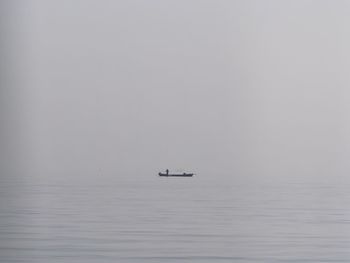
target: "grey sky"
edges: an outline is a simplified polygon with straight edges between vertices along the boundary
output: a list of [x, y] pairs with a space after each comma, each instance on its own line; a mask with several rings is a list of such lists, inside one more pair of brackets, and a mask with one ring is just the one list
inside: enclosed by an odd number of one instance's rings
[[56, 176], [67, 174], [95, 175], [101, 173], [120, 175], [151, 174], [161, 169], [184, 169], [206, 174], [224, 174], [231, 176], [240, 174], [305, 175], [326, 175], [346, 173], [349, 169], [348, 160], [350, 156], [349, 88], [350, 80], [350, 1], [204, 1], [154, 1], [70, 1], [29, 0], [16, 2], [13, 6], [14, 39], [13, 56], [17, 66], [17, 119], [22, 131], [18, 137], [22, 144], [12, 146], [20, 149], [23, 170], [28, 173]]

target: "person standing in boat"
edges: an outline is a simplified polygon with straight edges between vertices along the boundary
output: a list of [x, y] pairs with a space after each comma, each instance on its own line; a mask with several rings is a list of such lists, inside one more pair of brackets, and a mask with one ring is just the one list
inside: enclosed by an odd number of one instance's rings
[[169, 170], [167, 168], [166, 170], [166, 174], [168, 175], [169, 174]]

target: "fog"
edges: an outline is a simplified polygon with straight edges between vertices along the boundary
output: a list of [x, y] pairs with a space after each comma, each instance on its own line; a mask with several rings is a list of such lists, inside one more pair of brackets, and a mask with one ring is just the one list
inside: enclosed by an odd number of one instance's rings
[[29, 0], [3, 4], [7, 17], [3, 21], [6, 44], [2, 51], [7, 57], [7, 66], [2, 68], [9, 80], [2, 84], [1, 110], [4, 146], [1, 150], [3, 173], [25, 176], [39, 175], [45, 177], [110, 175], [115, 177], [155, 175], [159, 170], [185, 170], [208, 176], [294, 176], [331, 177], [335, 175], [346, 175], [349, 169], [350, 145], [350, 89], [350, 32], [350, 1], [248, 1], [196, 0], [158, 1], [154, 0], [144, 1]]

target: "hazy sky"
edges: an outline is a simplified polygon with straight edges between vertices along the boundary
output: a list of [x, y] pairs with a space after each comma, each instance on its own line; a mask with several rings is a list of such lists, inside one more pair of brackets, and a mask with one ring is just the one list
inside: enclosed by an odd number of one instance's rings
[[14, 105], [12, 115], [16, 122], [6, 132], [14, 134], [8, 146], [16, 149], [18, 162], [22, 172], [47, 176], [112, 174], [116, 176], [151, 175], [167, 168], [171, 170], [182, 169], [208, 175], [217, 174], [234, 175], [324, 175], [345, 174], [349, 171], [350, 145], [350, 1], [264, 0], [249, 1], [191, 0], [98, 1], [76, 0], [29, 0], [14, 1], [9, 11], [7, 28], [11, 28], [12, 58], [12, 79], [16, 84], [11, 93]]

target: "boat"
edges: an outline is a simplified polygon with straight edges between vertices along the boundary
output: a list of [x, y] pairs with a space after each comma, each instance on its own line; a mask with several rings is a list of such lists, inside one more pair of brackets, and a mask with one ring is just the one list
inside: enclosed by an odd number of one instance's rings
[[159, 176], [170, 177], [191, 177], [195, 174], [191, 173], [183, 173], [175, 174], [171, 174], [167, 172], [168, 173], [163, 173], [159, 172], [158, 174]]

